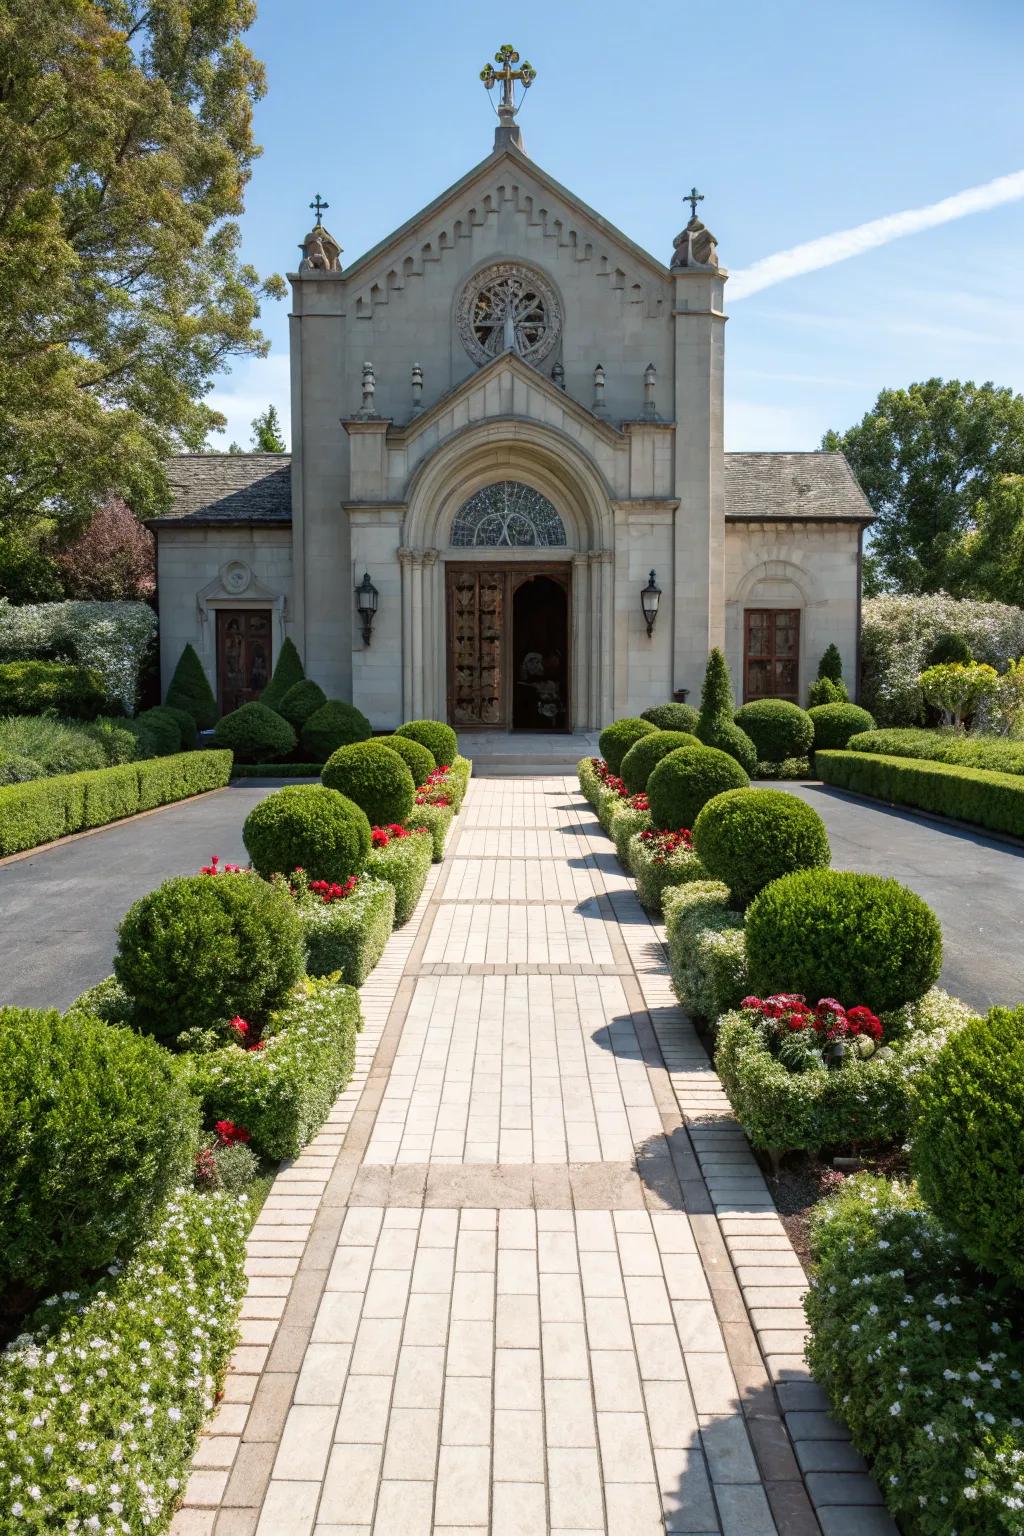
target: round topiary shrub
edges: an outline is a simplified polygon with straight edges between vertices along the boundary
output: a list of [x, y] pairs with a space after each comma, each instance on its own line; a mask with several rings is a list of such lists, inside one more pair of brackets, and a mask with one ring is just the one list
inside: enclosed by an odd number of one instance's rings
[[174, 720], [178, 728], [179, 736], [179, 746], [182, 751], [189, 751], [195, 748], [197, 737], [197, 728], [195, 720], [186, 710], [172, 705], [165, 704], [159, 707], [163, 712]]
[[1024, 1287], [1024, 1006], [1012, 1010], [998, 1007], [953, 1034], [916, 1084], [917, 1118], [912, 1140], [912, 1164], [922, 1196], [943, 1222], [954, 1229], [968, 1255], [984, 1269]]
[[675, 702], [667, 702], [642, 711], [640, 718], [653, 724], [658, 730], [679, 732], [693, 734], [699, 717], [696, 709], [688, 705]]
[[114, 972], [133, 1002], [140, 1027], [160, 1036], [175, 1036], [185, 1029], [214, 1027], [240, 1015], [251, 1023], [262, 1022], [270, 1011], [281, 1004], [304, 970], [304, 950], [300, 923], [289, 895], [252, 875], [228, 874], [173, 878], [135, 903], [120, 922]]
[[362, 871], [371, 847], [370, 824], [363, 809], [334, 790], [321, 785], [298, 785], [281, 788], [258, 803], [247, 817], [243, 827], [243, 839], [254, 868], [264, 879], [277, 872], [287, 875], [301, 867], [310, 879], [340, 882]]
[[290, 755], [296, 746], [296, 735], [291, 725], [273, 710], [261, 703], [249, 702], [223, 717], [216, 726], [214, 740], [217, 747], [231, 749], [239, 761], [278, 762]]
[[742, 729], [730, 720], [719, 717], [704, 725], [699, 721], [695, 734], [702, 744], [728, 754], [736, 761], [748, 776], [755, 772], [758, 759], [758, 753], [752, 740]]
[[353, 705], [337, 700], [328, 700], [308, 717], [301, 730], [301, 740], [304, 753], [311, 762], [323, 763], [340, 747], [368, 740], [372, 735], [372, 727], [366, 717]]
[[637, 717], [625, 717], [615, 721], [601, 732], [599, 739], [599, 750], [609, 769], [615, 776], [620, 773], [622, 760], [628, 750], [643, 736], [652, 734], [657, 728], [648, 721]]
[[711, 876], [727, 884], [735, 901], [744, 906], [773, 880], [798, 870], [827, 867], [830, 861], [830, 849], [825, 824], [815, 810], [794, 795], [774, 789], [729, 790], [705, 803], [692, 827], [695, 852]]
[[150, 757], [172, 755], [181, 750], [181, 727], [173, 711], [162, 706], [158, 706], [141, 712], [126, 723], [128, 728], [136, 738], [138, 745], [137, 756], [141, 759]]
[[396, 729], [395, 734], [414, 740], [427, 748], [433, 756], [437, 766], [452, 766], [458, 753], [458, 740], [455, 731], [448, 725], [442, 722], [428, 719], [407, 722]]
[[865, 1005], [877, 1014], [895, 1009], [922, 996], [937, 979], [942, 962], [942, 938], [938, 919], [920, 896], [891, 878], [816, 868], [783, 876], [761, 891], [748, 909], [745, 932], [750, 990], [761, 997], [784, 992], [799, 992], [813, 1003], [828, 996], [847, 1006]]
[[436, 770], [437, 763], [429, 749], [411, 737], [396, 734], [375, 739], [376, 744], [384, 746], [400, 755], [412, 774], [415, 786], [419, 787], [424, 784], [428, 776]]
[[747, 775], [731, 755], [697, 743], [679, 748], [664, 757], [652, 771], [646, 784], [653, 826], [665, 830], [691, 829], [698, 814], [707, 801], [727, 790], [743, 788], [748, 784]]
[[758, 761], [781, 762], [788, 758], [805, 758], [811, 750], [814, 737], [814, 726], [807, 712], [792, 702], [779, 699], [766, 699], [745, 704], [735, 715], [735, 722], [754, 743]]
[[814, 730], [813, 747], [815, 751], [821, 750], [844, 749], [853, 735], [876, 728], [875, 721], [868, 711], [852, 703], [832, 703], [814, 707], [808, 711]]
[[942, 631], [936, 635], [927, 654], [927, 667], [953, 663], [965, 665], [974, 661], [970, 645], [963, 635], [948, 631]]
[[57, 1011], [0, 1008], [0, 1295], [13, 1285], [46, 1291], [76, 1282], [125, 1255], [149, 1226], [151, 1215], [167, 1193], [187, 1176], [198, 1134], [197, 1111], [169, 1053], [155, 1042], [82, 1013], [65, 1020]]
[[362, 808], [372, 825], [404, 824], [412, 812], [415, 789], [412, 774], [404, 761], [397, 753], [374, 741], [342, 747], [332, 755], [324, 766], [321, 777], [325, 786], [336, 790]]
[[700, 745], [695, 736], [682, 731], [656, 729], [650, 733], [640, 736], [622, 757], [619, 773], [631, 795], [645, 790], [652, 770], [661, 759], [680, 747]]
[[285, 692], [277, 711], [298, 733], [313, 714], [328, 702], [326, 696], [320, 686], [311, 680], [305, 679], [296, 683]]

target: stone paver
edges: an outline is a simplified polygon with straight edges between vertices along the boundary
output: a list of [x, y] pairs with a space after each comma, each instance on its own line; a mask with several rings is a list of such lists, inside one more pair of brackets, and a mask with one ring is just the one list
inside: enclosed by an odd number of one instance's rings
[[829, 1536], [894, 1533], [871, 1479], [802, 1363], [804, 1275], [700, 1042], [670, 993], [662, 931], [647, 918], [574, 780], [537, 778], [474, 780], [448, 850], [409, 926], [394, 937], [362, 996], [367, 1017], [354, 1079], [314, 1143], [281, 1172], [250, 1240], [242, 1331], [221, 1405], [204, 1435], [174, 1535], [483, 1534], [691, 1532], [691, 1536]]

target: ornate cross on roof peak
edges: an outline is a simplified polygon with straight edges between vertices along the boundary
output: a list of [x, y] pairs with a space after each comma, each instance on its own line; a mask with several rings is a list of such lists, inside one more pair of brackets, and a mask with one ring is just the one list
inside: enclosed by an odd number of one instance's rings
[[697, 208], [697, 204], [704, 200], [704, 194], [699, 193], [694, 185], [689, 194], [685, 195], [683, 199], [684, 202], [689, 202], [691, 207], [691, 218], [696, 218]]
[[315, 196], [314, 200], [308, 206], [315, 212], [317, 225], [321, 225], [321, 215], [323, 211], [329, 208], [329, 203], [323, 200], [318, 192]]
[[[521, 83], [524, 93], [535, 80], [537, 72], [529, 62], [524, 60], [518, 69], [512, 67], [520, 63], [520, 55], [511, 44], [503, 44], [494, 55], [494, 63], [488, 62], [480, 72], [480, 78], [489, 92], [496, 84], [501, 83], [501, 98], [497, 110], [502, 126], [511, 127], [516, 113], [522, 102], [516, 103], [514, 93], [514, 84]], [[495, 69], [495, 63], [501, 68]]]

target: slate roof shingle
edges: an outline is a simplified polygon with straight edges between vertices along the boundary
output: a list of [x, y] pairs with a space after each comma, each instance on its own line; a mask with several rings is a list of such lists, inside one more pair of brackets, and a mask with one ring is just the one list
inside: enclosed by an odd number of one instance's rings
[[213, 523], [260, 523], [289, 524], [291, 520], [291, 454], [251, 453], [233, 454], [214, 453], [182, 455], [172, 458], [166, 467], [172, 495], [172, 507], [168, 512], [151, 520], [151, 526], [160, 527]]

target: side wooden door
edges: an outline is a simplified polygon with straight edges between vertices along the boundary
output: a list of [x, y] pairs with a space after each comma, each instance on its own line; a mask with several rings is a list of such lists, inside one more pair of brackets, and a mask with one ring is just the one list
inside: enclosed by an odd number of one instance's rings
[[255, 701], [270, 681], [272, 653], [271, 616], [270, 611], [257, 609], [219, 609], [217, 613], [217, 665], [219, 706], [222, 714], [231, 712], [244, 703]]
[[505, 633], [508, 608], [508, 572], [482, 569], [450, 567], [446, 571], [448, 713], [452, 725], [464, 728], [507, 728], [509, 723]]

